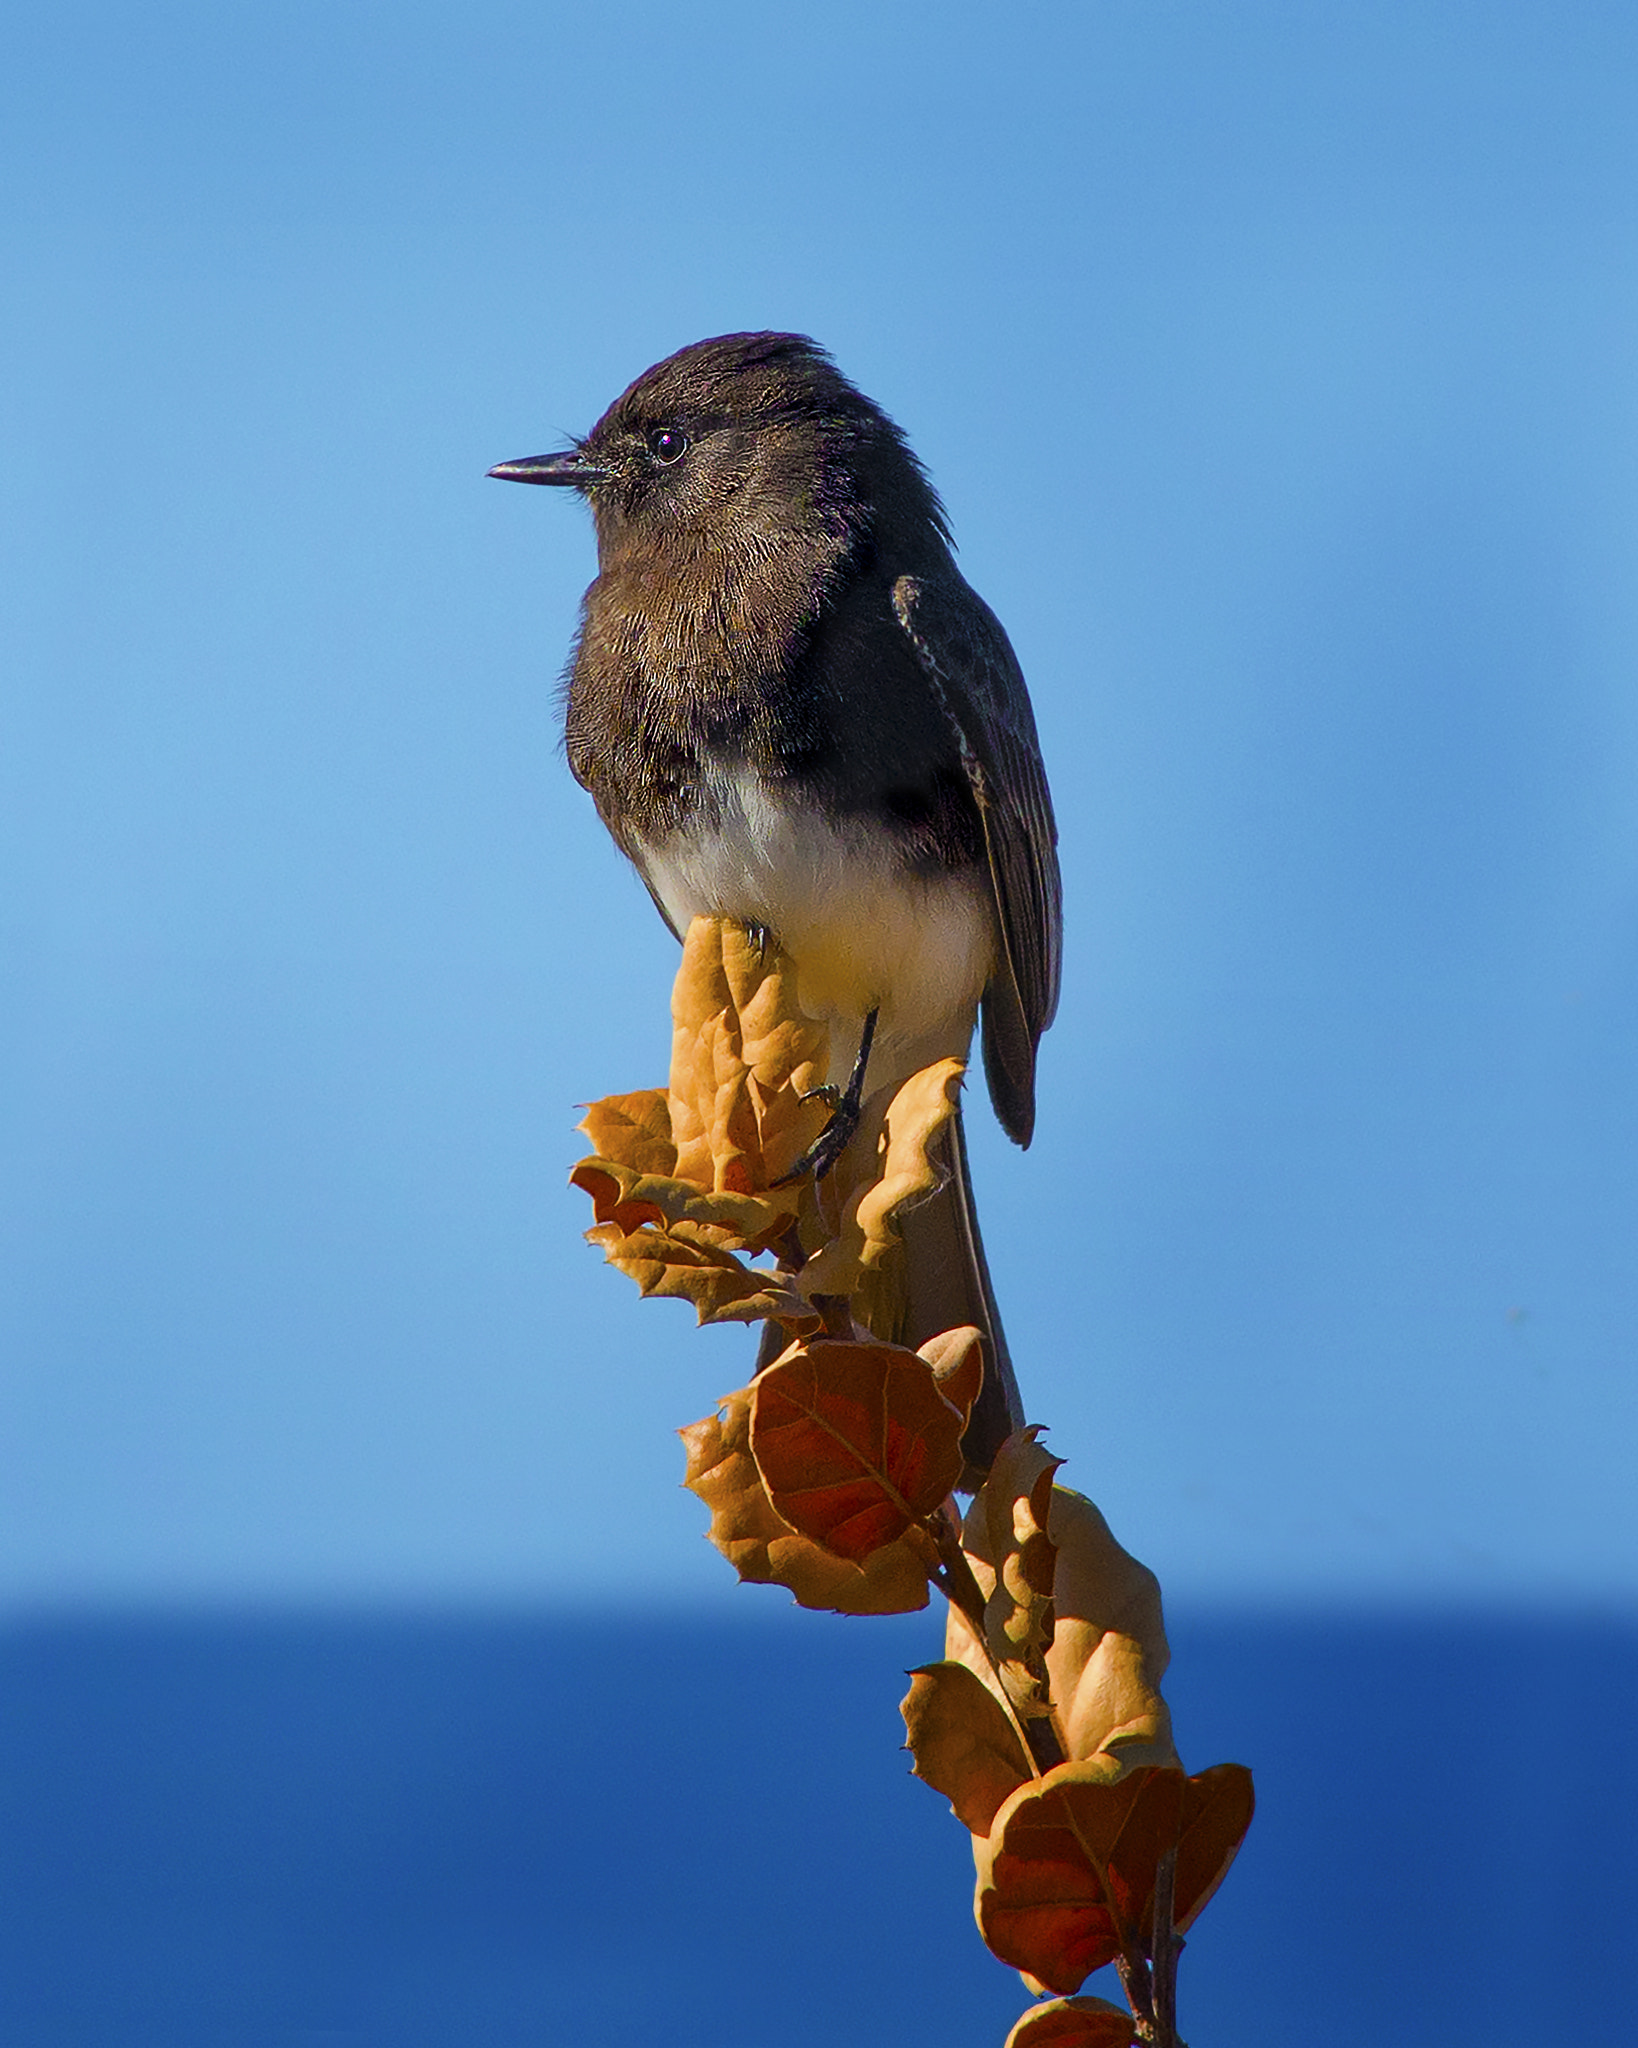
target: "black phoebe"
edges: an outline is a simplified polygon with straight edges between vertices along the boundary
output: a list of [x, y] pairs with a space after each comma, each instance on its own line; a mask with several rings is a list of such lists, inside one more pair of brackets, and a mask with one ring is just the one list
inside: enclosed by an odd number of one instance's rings
[[[805, 336], [757, 332], [700, 341], [645, 371], [572, 449], [496, 466], [493, 477], [579, 489], [594, 515], [600, 572], [586, 594], [566, 691], [568, 763], [676, 934], [702, 913], [769, 930], [798, 964], [800, 997], [852, 1063], [855, 1108], [866, 1051], [872, 1088], [899, 1081], [946, 1054], [965, 1057], [981, 1010], [985, 1074], [1000, 1123], [1023, 1146], [1033, 1131], [1036, 1045], [1057, 1007], [1062, 896], [1052, 810], [1026, 685], [1002, 625], [956, 570], [941, 502], [899, 429]], [[913, 1345], [962, 1322], [988, 1332], [991, 1369], [966, 1439], [969, 1461], [982, 1469], [1022, 1414], [978, 1234], [958, 1118], [943, 1192], [905, 1215], [904, 1298], [881, 1336]]]

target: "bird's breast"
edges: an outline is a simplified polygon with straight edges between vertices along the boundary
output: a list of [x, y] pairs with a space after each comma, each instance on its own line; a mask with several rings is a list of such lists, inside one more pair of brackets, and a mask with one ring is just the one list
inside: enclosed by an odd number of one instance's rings
[[700, 914], [724, 917], [766, 928], [797, 964], [801, 1005], [832, 1024], [832, 1079], [845, 1079], [862, 1018], [873, 1009], [881, 1011], [870, 1071], [874, 1084], [903, 1077], [949, 1052], [964, 1056], [995, 954], [995, 918], [985, 871], [975, 866], [926, 871], [912, 864], [899, 834], [865, 812], [836, 813], [802, 799], [799, 788], [768, 780], [751, 769], [723, 767], [709, 771], [699, 807], [664, 835], [637, 838], [639, 864], [679, 934]]

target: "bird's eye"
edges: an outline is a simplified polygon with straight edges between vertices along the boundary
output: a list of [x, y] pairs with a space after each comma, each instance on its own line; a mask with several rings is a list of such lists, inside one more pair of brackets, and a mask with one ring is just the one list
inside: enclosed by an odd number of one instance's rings
[[651, 431], [647, 438], [650, 452], [659, 463], [666, 466], [674, 465], [687, 451], [689, 444], [687, 435], [672, 429], [659, 428]]

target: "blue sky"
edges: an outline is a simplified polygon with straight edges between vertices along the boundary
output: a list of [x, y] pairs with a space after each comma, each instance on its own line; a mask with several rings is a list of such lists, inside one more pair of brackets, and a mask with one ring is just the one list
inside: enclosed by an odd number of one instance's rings
[[672, 946], [560, 760], [553, 692], [593, 550], [575, 506], [485, 482], [483, 469], [583, 428], [643, 365], [702, 334], [770, 324], [813, 332], [912, 435], [948, 502], [967, 574], [1005, 619], [1031, 681], [1063, 829], [1069, 967], [1028, 1155], [974, 1116], [980, 1199], [1021, 1376], [1057, 1452], [1172, 1591], [1203, 1598], [1614, 1598], [1638, 1592], [1633, 1467], [1638, 1198], [1638, 696], [1638, 17], [1619, 5], [1121, 5], [639, 8], [72, 5], [8, 23], [0, 75], [0, 538], [8, 564], [0, 629], [0, 1023], [5, 1282], [0, 1297], [0, 1596], [6, 1599], [727, 1597], [670, 1434], [744, 1377], [747, 1340], [636, 1299], [579, 1239], [574, 1103], [663, 1077]]

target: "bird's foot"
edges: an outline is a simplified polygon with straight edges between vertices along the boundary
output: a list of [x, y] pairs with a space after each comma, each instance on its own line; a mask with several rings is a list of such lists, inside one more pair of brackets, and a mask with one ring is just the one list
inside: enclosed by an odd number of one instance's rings
[[858, 1129], [861, 1116], [866, 1069], [879, 1011], [873, 1009], [865, 1019], [858, 1052], [846, 1090], [839, 1091], [827, 1084], [805, 1093], [802, 1101], [824, 1100], [831, 1108], [830, 1117], [814, 1143], [773, 1186], [784, 1187], [806, 1177], [822, 1178], [834, 1168]]
[[829, 1087], [812, 1093], [833, 1101], [832, 1113], [816, 1140], [785, 1174], [773, 1183], [774, 1188], [782, 1188], [811, 1175], [816, 1180], [822, 1178], [834, 1168], [854, 1136], [860, 1120], [860, 1105], [846, 1094]]

